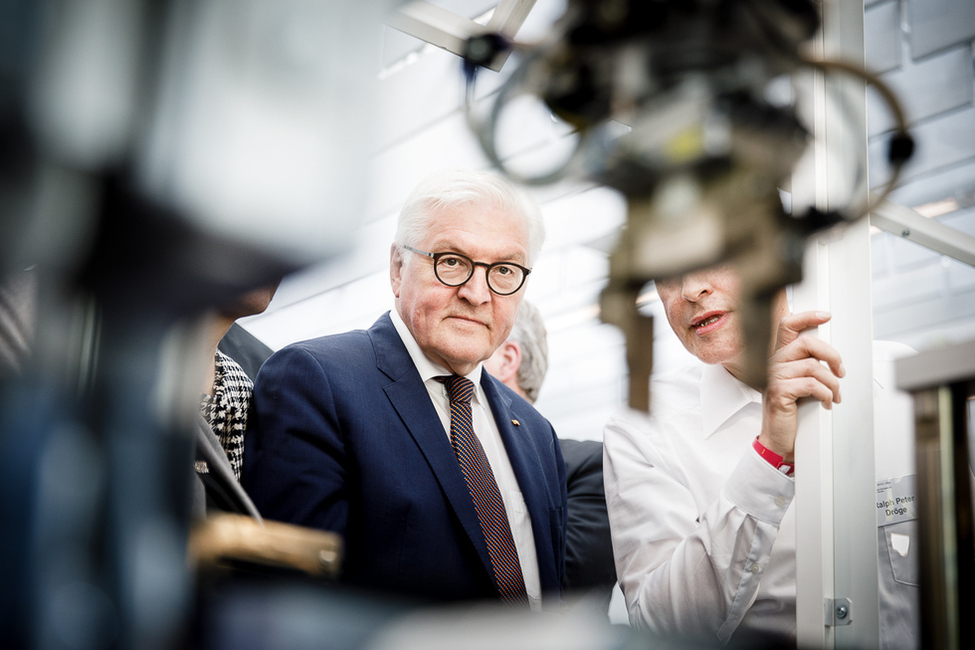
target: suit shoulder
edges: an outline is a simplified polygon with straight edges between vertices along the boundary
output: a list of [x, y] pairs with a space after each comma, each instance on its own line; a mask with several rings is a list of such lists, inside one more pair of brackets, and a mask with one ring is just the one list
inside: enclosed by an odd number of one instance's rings
[[602, 473], [603, 444], [599, 441], [589, 440], [560, 439], [560, 445], [568, 476], [573, 476], [577, 474], [583, 474]]
[[292, 343], [278, 351], [274, 355], [287, 354], [295, 354], [306, 353], [315, 356], [327, 355], [332, 358], [350, 352], [361, 354], [364, 349], [372, 350], [372, 344], [367, 332], [363, 330], [354, 330], [346, 332], [322, 336]]
[[273, 353], [265, 363], [259, 375], [271, 372], [276, 368], [282, 369], [286, 366], [295, 365], [306, 366], [310, 363], [316, 365], [326, 372], [336, 369], [348, 370], [355, 367], [371, 366], [375, 368], [375, 353], [368, 335], [364, 330], [354, 330], [347, 332], [324, 336], [292, 343]]
[[589, 440], [560, 439], [560, 443], [567, 466], [571, 458], [574, 464], [580, 465], [597, 460], [601, 463], [603, 447], [601, 441]]

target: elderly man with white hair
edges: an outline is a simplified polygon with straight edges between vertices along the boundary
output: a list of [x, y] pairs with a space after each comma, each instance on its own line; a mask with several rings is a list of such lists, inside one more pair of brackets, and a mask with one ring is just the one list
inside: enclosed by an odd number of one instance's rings
[[528, 404], [482, 369], [482, 364], [509, 335], [544, 234], [540, 212], [532, 199], [506, 181], [490, 173], [448, 169], [425, 180], [412, 192], [401, 212], [390, 258], [390, 275], [395, 307], [369, 328], [297, 343], [276, 353], [264, 365], [255, 383], [256, 430], [246, 438], [244, 483], [264, 517], [341, 533], [346, 543], [342, 580], [348, 584], [431, 601], [493, 599], [537, 610], [558, 605], [564, 564], [566, 505], [565, 469], [554, 428]]

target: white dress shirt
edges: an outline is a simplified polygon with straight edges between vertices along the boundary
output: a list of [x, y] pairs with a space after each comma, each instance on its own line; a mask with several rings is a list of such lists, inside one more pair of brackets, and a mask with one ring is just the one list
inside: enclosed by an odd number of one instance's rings
[[631, 621], [659, 633], [716, 638], [725, 643], [737, 628], [760, 620], [762, 629], [789, 634], [795, 630], [794, 549], [794, 517], [789, 507], [794, 495], [794, 482], [758, 456], [751, 447], [761, 421], [761, 395], [732, 377], [723, 367], [698, 364], [654, 379], [652, 386], [652, 417], [629, 409], [612, 418], [604, 432], [604, 475], [608, 511], [618, 574]]
[[[526, 590], [532, 611], [541, 611], [541, 587], [538, 563], [530, 517], [522, 494], [486, 397], [480, 384], [482, 365], [478, 364], [476, 368], [466, 376], [474, 385], [472, 404], [472, 415], [474, 431], [484, 451], [493, 472], [501, 494], [512, 535], [518, 554]], [[450, 435], [450, 407], [445, 385], [434, 378], [454, 374], [430, 360], [422, 351], [404, 322], [395, 310], [390, 310], [390, 317], [413, 361], [440, 417], [448, 440]]]
[[[611, 420], [604, 431], [604, 469], [606, 496], [617, 570], [631, 622], [663, 634], [727, 641], [739, 630], [795, 636], [795, 556], [794, 481], [763, 460], [751, 446], [761, 427], [761, 394], [740, 382], [722, 367], [695, 362], [688, 367], [653, 378], [651, 416], [626, 409]], [[911, 436], [909, 398], [876, 384], [875, 411], [888, 414], [875, 422], [876, 430], [885, 434], [884, 448], [895, 451], [888, 460], [878, 453], [877, 476], [899, 477], [912, 472], [913, 449], [903, 435]], [[881, 571], [881, 627], [883, 647], [910, 647], [911, 633], [916, 634], [916, 584], [898, 578], [890, 563], [895, 559], [914, 561], [893, 553]], [[891, 642], [893, 627], [883, 618], [886, 610], [902, 623], [900, 641]], [[893, 527], [878, 523], [882, 545], [885, 529], [889, 539]], [[913, 535], [912, 522], [901, 523], [907, 528], [893, 534]], [[900, 441], [889, 444], [896, 428]]]

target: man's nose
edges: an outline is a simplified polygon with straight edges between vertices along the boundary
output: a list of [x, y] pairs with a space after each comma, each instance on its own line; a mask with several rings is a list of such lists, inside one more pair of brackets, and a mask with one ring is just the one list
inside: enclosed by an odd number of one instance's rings
[[491, 299], [491, 291], [487, 283], [487, 273], [488, 269], [476, 266], [472, 276], [467, 282], [459, 287], [458, 296], [475, 305], [486, 303]]

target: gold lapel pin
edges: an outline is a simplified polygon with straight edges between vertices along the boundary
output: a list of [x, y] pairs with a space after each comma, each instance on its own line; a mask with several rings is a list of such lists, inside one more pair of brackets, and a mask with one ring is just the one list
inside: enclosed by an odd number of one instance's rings
[[514, 419], [512, 419], [511, 422], [514, 426], [520, 426], [520, 422], [518, 420]]

